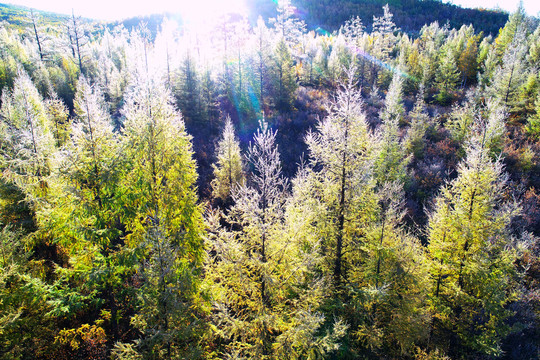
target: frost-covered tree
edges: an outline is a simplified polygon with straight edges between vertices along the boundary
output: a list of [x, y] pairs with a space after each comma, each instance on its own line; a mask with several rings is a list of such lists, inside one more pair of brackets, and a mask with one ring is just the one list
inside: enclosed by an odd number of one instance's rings
[[270, 72], [272, 90], [272, 95], [274, 98], [276, 108], [282, 111], [287, 111], [291, 109], [293, 105], [294, 93], [297, 87], [294, 70], [293, 60], [289, 48], [283, 39], [280, 39], [275, 46], [273, 56]]
[[364, 33], [365, 28], [360, 17], [356, 16], [346, 21], [344, 25], [340, 29], [339, 33], [342, 34], [349, 43], [354, 44], [361, 38]]
[[[51, 179], [50, 208], [39, 213], [39, 221], [54, 235], [56, 243], [66, 249], [66, 255], [70, 257], [71, 267], [58, 275], [60, 283], [68, 284], [60, 287], [67, 292], [78, 291], [82, 293], [92, 292], [99, 299], [101, 310], [111, 312], [109, 337], [116, 341], [119, 335], [119, 320], [123, 315], [120, 309], [128, 304], [125, 280], [131, 272], [131, 265], [120, 266], [119, 262], [124, 250], [125, 231], [119, 198], [121, 191], [119, 184], [124, 164], [120, 147], [102, 94], [98, 86], [91, 86], [82, 75], [78, 82], [74, 104], [75, 108], [75, 115], [69, 131], [70, 136], [55, 157], [55, 162]], [[72, 302], [64, 293], [55, 300], [60, 304]], [[66, 309], [56, 311], [55, 316], [66, 316]], [[85, 306], [80, 311], [90, 311]]]
[[211, 234], [213, 258], [209, 265], [208, 276], [213, 282], [214, 296], [216, 300], [214, 320], [217, 328], [217, 337], [227, 357], [255, 357], [263, 359], [280, 358], [300, 359], [309, 356], [320, 356], [336, 347], [336, 342], [345, 330], [343, 322], [337, 321], [329, 333], [318, 334], [325, 320], [324, 315], [316, 310], [323, 295], [322, 283], [313, 278], [313, 269], [310, 269], [311, 252], [297, 242], [296, 229], [284, 227], [287, 181], [282, 177], [279, 155], [275, 141], [276, 134], [270, 130], [266, 122], [262, 122], [245, 157], [252, 169], [251, 177], [247, 183], [233, 191], [235, 203], [225, 218], [226, 222], [231, 225], [229, 229], [219, 226], [219, 216], [210, 216], [213, 229]]
[[277, 16], [275, 19], [271, 19], [270, 22], [273, 23], [276, 33], [285, 40], [285, 43], [293, 46], [299, 42], [306, 30], [306, 25], [304, 21], [295, 17], [295, 7], [292, 5], [290, 0], [279, 0], [277, 8]]
[[49, 44], [52, 39], [50, 35], [46, 32], [46, 30], [42, 24], [41, 17], [37, 14], [31, 9], [28, 15], [28, 18], [32, 27], [33, 36], [36, 42], [38, 49], [39, 56], [41, 61], [47, 60], [51, 56], [51, 51], [49, 48]]
[[540, 136], [540, 95], [538, 95], [535, 104], [535, 114], [533, 114], [529, 116], [527, 125], [526, 130], [529, 135], [530, 136], [534, 138], [539, 138]]
[[[393, 21], [393, 15], [390, 11], [387, 3], [383, 8], [384, 13], [382, 17], [373, 17], [373, 29], [372, 34], [374, 38], [373, 43], [373, 52], [374, 56], [384, 63], [390, 63], [391, 55], [394, 50], [394, 48], [397, 44], [397, 38], [393, 33], [399, 30]], [[390, 81], [391, 73], [387, 71], [384, 71], [380, 73], [379, 83], [386, 86]], [[377, 71], [374, 67], [371, 71]]]
[[75, 16], [73, 11], [72, 16], [65, 19], [65, 26], [67, 33], [68, 41], [71, 51], [73, 57], [78, 65], [79, 73], [86, 74], [85, 63], [87, 59], [87, 47], [89, 39], [86, 33], [86, 25], [80, 16]]

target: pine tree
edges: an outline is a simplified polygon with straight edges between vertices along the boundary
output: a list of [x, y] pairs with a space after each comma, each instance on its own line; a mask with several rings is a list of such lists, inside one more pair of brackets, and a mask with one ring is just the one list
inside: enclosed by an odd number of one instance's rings
[[243, 186], [245, 179], [242, 158], [240, 152], [240, 145], [235, 135], [233, 125], [229, 116], [227, 117], [222, 137], [217, 146], [217, 163], [213, 165], [214, 173], [214, 179], [211, 183], [213, 191], [213, 197], [225, 201], [230, 198], [236, 187]]

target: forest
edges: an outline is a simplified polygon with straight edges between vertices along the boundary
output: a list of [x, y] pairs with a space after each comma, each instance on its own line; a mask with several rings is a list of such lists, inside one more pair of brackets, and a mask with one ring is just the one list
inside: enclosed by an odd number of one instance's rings
[[0, 359], [124, 359], [405, 359], [428, 360], [477, 359], [538, 359], [540, 347], [540, 22], [519, 7], [496, 32], [485, 32], [470, 25], [433, 21], [412, 32], [400, 29], [394, 21], [391, 5], [381, 6], [369, 25], [355, 14], [332, 31], [313, 30], [298, 16], [304, 11], [287, 0], [279, 0], [274, 17], [254, 19], [229, 13], [206, 27], [191, 28], [165, 18], [155, 33], [143, 23], [129, 28], [82, 19], [75, 14], [50, 21], [39, 12], [27, 11], [14, 23], [0, 22]]

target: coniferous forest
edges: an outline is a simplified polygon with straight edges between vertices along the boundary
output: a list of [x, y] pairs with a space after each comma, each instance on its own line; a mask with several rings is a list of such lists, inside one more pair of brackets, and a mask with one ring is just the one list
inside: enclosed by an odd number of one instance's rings
[[71, 16], [49, 21], [38, 12], [27, 12], [17, 24], [0, 24], [0, 359], [430, 359], [538, 359], [540, 352], [540, 32], [539, 19], [528, 17], [520, 6], [497, 32], [433, 22], [414, 32], [398, 28], [388, 5], [381, 8], [368, 27], [356, 14], [332, 32], [309, 27], [289, 1], [279, 1], [275, 17], [254, 20], [230, 14], [206, 29], [191, 29], [166, 19], [153, 31], [143, 24], [127, 28]]

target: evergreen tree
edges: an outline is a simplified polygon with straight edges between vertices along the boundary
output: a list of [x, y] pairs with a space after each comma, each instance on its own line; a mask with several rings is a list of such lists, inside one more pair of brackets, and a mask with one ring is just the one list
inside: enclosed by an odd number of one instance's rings
[[306, 24], [301, 20], [295, 17], [295, 7], [292, 5], [290, 0], [279, 0], [277, 8], [277, 16], [275, 19], [271, 19], [270, 22], [274, 24], [274, 27], [277, 34], [278, 38], [283, 38], [286, 44], [290, 46], [293, 46], [299, 42], [306, 30]]
[[89, 40], [86, 34], [85, 26], [80, 16], [75, 16], [73, 11], [72, 16], [65, 20], [65, 25], [69, 41], [69, 45], [71, 49], [72, 54], [77, 64], [80, 74], [86, 74], [85, 62], [87, 57], [86, 48]]
[[534, 138], [539, 138], [540, 136], [540, 95], [538, 95], [536, 101], [535, 106], [535, 110], [536, 110], [535, 114], [529, 116], [527, 125], [526, 130], [529, 135], [530, 136]]
[[33, 253], [28, 250], [26, 242], [21, 233], [8, 226], [3, 226], [0, 232], [0, 309], [1, 315], [0, 320], [0, 352], [5, 359], [35, 358], [37, 356], [43, 356], [47, 348], [54, 339], [55, 324], [51, 322], [48, 313], [53, 309], [49, 303], [50, 295], [50, 289], [47, 285], [35, 272], [40, 266], [39, 261], [32, 260]]
[[[390, 11], [387, 3], [383, 8], [384, 14], [380, 17], [373, 17], [373, 29], [372, 34], [374, 37], [373, 52], [375, 57], [386, 64], [390, 63], [391, 55], [397, 42], [397, 38], [393, 33], [400, 30], [398, 29], [393, 21], [393, 15]], [[390, 80], [391, 73], [387, 71], [383, 71], [380, 75], [379, 84], [386, 86]]]
[[408, 113], [410, 120], [410, 126], [407, 132], [405, 143], [405, 147], [408, 153], [413, 155], [416, 159], [422, 157], [425, 144], [424, 139], [426, 132], [431, 125], [429, 114], [427, 112], [426, 105], [424, 99], [424, 90], [422, 86], [418, 93], [416, 101], [412, 111]]
[[[126, 286], [126, 279], [133, 274], [132, 264], [124, 262], [125, 248], [125, 228], [119, 199], [121, 171], [124, 165], [121, 152], [117, 138], [113, 132], [113, 126], [101, 92], [97, 86], [91, 86], [85, 78], [81, 77], [78, 82], [75, 100], [75, 118], [70, 130], [70, 138], [56, 156], [56, 160], [51, 177], [51, 193], [49, 197], [50, 207], [39, 213], [40, 224], [54, 235], [56, 244], [65, 249], [73, 267], [58, 274], [57, 286], [61, 291], [55, 301], [61, 304], [70, 304], [67, 310], [57, 310], [54, 315], [59, 317], [69, 315], [72, 306], [82, 313], [92, 313], [93, 307], [99, 305], [100, 310], [110, 314], [107, 324], [107, 335], [113, 342], [119, 339], [121, 326], [124, 330], [127, 325], [124, 317], [129, 310], [129, 298], [133, 295]], [[74, 293], [87, 298], [79, 304], [71, 298]], [[77, 329], [64, 329], [69, 332]], [[94, 298], [94, 304], [88, 298]]]
[[372, 139], [368, 129], [362, 106], [361, 95], [350, 75], [349, 81], [338, 93], [329, 110], [329, 116], [318, 124], [316, 132], [310, 132], [306, 137], [312, 166], [321, 170], [312, 172], [313, 192], [311, 196], [319, 201], [322, 207], [311, 210], [317, 212], [314, 229], [324, 242], [323, 249], [326, 258], [323, 264], [325, 274], [333, 277], [333, 291], [339, 292], [348, 276], [351, 248], [355, 247], [353, 239], [362, 232], [361, 225], [371, 216], [374, 185], [369, 175], [372, 169], [371, 158]]

